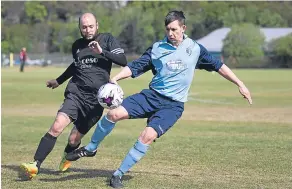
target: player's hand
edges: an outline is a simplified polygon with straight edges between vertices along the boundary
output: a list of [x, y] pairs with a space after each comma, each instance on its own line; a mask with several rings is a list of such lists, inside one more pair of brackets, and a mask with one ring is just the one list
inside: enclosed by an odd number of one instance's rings
[[117, 80], [115, 78], [111, 78], [109, 82], [114, 84], [118, 85]]
[[97, 41], [93, 41], [88, 44], [89, 48], [90, 48], [97, 53], [100, 54], [102, 53], [102, 49]]
[[252, 100], [251, 95], [247, 87], [243, 84], [239, 86], [239, 91], [243, 97], [247, 99], [250, 105], [252, 104]]
[[59, 85], [59, 84], [56, 79], [52, 79], [54, 80], [50, 80], [46, 82], [47, 87], [50, 88], [54, 89], [58, 87]]

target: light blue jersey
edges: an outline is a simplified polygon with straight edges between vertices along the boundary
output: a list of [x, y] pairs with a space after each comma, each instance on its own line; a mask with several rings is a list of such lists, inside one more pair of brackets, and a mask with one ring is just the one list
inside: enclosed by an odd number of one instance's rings
[[200, 49], [199, 45], [189, 38], [186, 38], [177, 48], [168, 43], [166, 39], [159, 42], [154, 43], [152, 50], [151, 57], [155, 70], [157, 74], [153, 78], [150, 84], [150, 88], [165, 96], [177, 101], [186, 102], [187, 100], [188, 92], [194, 75], [194, 71], [196, 67], [200, 53]]
[[152, 80], [149, 85], [150, 89], [154, 90], [160, 94], [169, 98], [176, 101], [185, 102], [187, 101], [188, 94], [196, 68], [203, 69], [210, 71], [218, 71], [222, 65], [220, 61], [211, 56], [205, 48], [201, 45], [189, 38], [185, 34], [183, 42], [177, 47], [175, 47], [170, 43], [169, 43], [166, 37], [162, 40], [153, 44], [140, 58], [128, 64], [128, 66], [132, 72], [132, 77], [136, 77], [149, 70], [152, 69], [154, 76]]

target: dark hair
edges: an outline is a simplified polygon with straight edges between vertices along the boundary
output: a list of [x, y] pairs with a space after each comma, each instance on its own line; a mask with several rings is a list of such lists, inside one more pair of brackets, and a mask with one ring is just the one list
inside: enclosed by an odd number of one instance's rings
[[181, 11], [180, 11], [175, 10], [171, 11], [166, 15], [165, 20], [165, 26], [166, 26], [170, 23], [176, 20], [178, 20], [181, 25], [185, 25], [185, 17], [183, 12]]

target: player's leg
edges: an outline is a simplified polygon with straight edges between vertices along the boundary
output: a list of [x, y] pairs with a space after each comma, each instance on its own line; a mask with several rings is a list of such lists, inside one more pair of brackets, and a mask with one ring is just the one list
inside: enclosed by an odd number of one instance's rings
[[24, 67], [25, 61], [21, 61], [20, 68], [20, 72], [23, 72], [24, 71]]
[[97, 123], [97, 126], [91, 138], [91, 140], [89, 144], [85, 147], [86, 150], [91, 151], [96, 151], [101, 141], [112, 131], [115, 126], [116, 122], [117, 122], [124, 119], [128, 119], [129, 117], [127, 110], [122, 106], [119, 106], [118, 108], [111, 110], [106, 114], [108, 115], [103, 116], [101, 120]]
[[74, 100], [66, 98], [64, 102], [59, 110], [55, 119], [49, 130], [41, 139], [37, 149], [34, 156], [34, 161], [29, 163], [25, 163], [21, 164], [21, 168], [25, 173], [29, 179], [33, 178], [39, 172], [41, 164], [52, 150], [56, 142], [57, 138], [62, 132], [66, 126], [70, 124], [72, 120], [75, 120], [78, 114], [78, 111], [76, 103]]
[[67, 154], [75, 150], [79, 147], [81, 143], [81, 139], [82, 139], [84, 135], [79, 132], [76, 127], [75, 125], [72, 129], [68, 138], [68, 142], [64, 150], [64, 152], [61, 161], [59, 165], [59, 170], [63, 172], [67, 170], [71, 165], [71, 161], [66, 160], [66, 158], [65, 158]]
[[111, 132], [115, 125], [117, 121], [130, 118], [132, 119], [139, 118], [145, 118], [147, 114], [153, 111], [152, 106], [148, 104], [144, 95], [139, 93], [128, 97], [123, 101], [122, 105], [115, 109], [109, 111], [102, 119], [98, 121], [97, 126], [94, 132], [88, 145], [77, 150], [72, 153], [67, 154], [66, 159], [71, 161], [75, 161], [84, 156], [88, 156], [96, 151], [99, 145], [106, 136]]
[[150, 144], [157, 138], [163, 135], [170, 128], [174, 125], [176, 121], [180, 118], [184, 108], [173, 108], [171, 109], [163, 109], [158, 111], [150, 117], [148, 121], [148, 125], [143, 131], [134, 145], [130, 150], [123, 161], [118, 169], [114, 173], [110, 181], [110, 185], [115, 188], [119, 188], [123, 187], [121, 179], [124, 174], [144, 157], [148, 149]]
[[145, 118], [147, 113], [148, 113], [154, 110], [152, 108], [147, 101], [145, 96], [140, 93], [137, 93], [126, 98], [121, 105], [117, 108], [109, 111], [106, 116], [105, 116], [99, 121], [95, 130], [95, 131], [92, 136], [91, 141], [85, 148], [89, 151], [95, 151], [100, 143], [112, 130], [117, 122], [121, 120], [131, 118], [131, 119], [140, 118]]
[[[75, 161], [82, 157], [91, 157], [95, 156], [98, 147], [101, 141], [111, 132], [114, 127], [116, 122], [114, 122], [108, 119], [106, 115], [105, 114], [97, 123], [97, 125], [93, 134], [91, 138], [91, 140], [89, 144], [78, 149], [66, 155], [66, 159], [70, 161]], [[128, 118], [128, 114], [126, 110], [121, 106], [111, 111], [116, 112], [118, 112], [117, 115], [122, 116], [119, 118], [123, 119], [124, 117], [124, 119]], [[108, 115], [110, 112], [109, 110]]]
[[29, 163], [25, 163], [21, 164], [21, 168], [25, 173], [29, 180], [36, 176], [39, 171], [41, 164], [53, 149], [56, 142], [57, 138], [62, 132], [66, 126], [70, 124], [71, 121], [69, 117], [65, 113], [61, 112], [59, 112], [56, 117], [54, 122], [49, 130], [41, 139], [37, 149], [34, 156], [34, 161]]
[[[71, 161], [66, 159], [66, 155], [72, 152], [78, 148], [84, 135], [86, 135], [91, 128], [98, 122], [101, 117], [103, 113], [104, 108], [102, 107], [97, 103], [97, 104], [94, 103], [90, 105], [91, 109], [87, 106], [80, 106], [80, 109], [78, 117], [74, 124], [75, 125], [71, 132], [69, 136], [68, 143], [64, 151], [64, 154], [61, 162], [59, 168], [60, 171], [66, 171], [71, 165]], [[93, 153], [88, 153], [88, 157], [92, 157], [97, 153], [95, 152]], [[77, 151], [73, 154], [74, 156], [78, 155]], [[86, 154], [87, 153], [82, 153], [82, 155]], [[81, 147], [80, 150], [82, 149]]]

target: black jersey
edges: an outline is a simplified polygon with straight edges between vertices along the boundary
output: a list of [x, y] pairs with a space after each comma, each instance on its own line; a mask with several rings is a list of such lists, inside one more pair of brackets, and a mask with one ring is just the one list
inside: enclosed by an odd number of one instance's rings
[[65, 91], [65, 97], [67, 93], [72, 93], [82, 98], [89, 96], [95, 96], [98, 90], [101, 86], [109, 81], [112, 64], [113, 62], [121, 66], [126, 66], [127, 62], [124, 51], [120, 46], [118, 42], [111, 34], [107, 33], [101, 33], [96, 36], [94, 40], [98, 42], [102, 49], [102, 54], [98, 54], [88, 47], [88, 45], [91, 41], [81, 38], [77, 40], [73, 43], [72, 48], [73, 62], [60, 77], [57, 78], [57, 82], [61, 84], [72, 76], [71, 80], [69, 82]]

